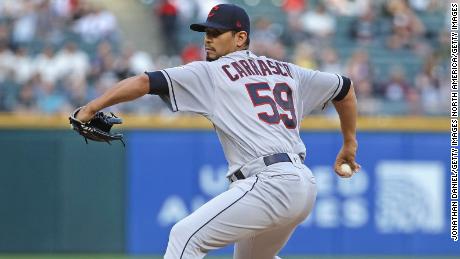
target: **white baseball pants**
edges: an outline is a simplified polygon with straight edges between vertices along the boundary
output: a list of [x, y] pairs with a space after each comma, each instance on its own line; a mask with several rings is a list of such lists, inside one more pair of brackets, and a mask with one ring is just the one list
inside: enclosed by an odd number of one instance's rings
[[165, 259], [193, 259], [202, 258], [210, 251], [235, 243], [234, 254], [234, 259], [273, 259], [286, 243], [296, 227], [300, 223], [310, 214], [316, 198], [316, 184], [311, 171], [296, 158], [294, 162], [282, 162], [260, 168], [254, 168], [259, 172], [245, 179], [236, 181], [231, 184], [229, 190], [215, 197], [187, 217], [175, 224], [171, 230]]

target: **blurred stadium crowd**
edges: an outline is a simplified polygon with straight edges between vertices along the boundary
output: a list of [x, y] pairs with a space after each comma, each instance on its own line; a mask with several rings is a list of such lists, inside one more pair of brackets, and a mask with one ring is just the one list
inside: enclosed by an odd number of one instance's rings
[[[142, 4], [151, 11], [152, 20], [147, 22], [155, 23], [163, 37], [156, 39], [163, 46], [162, 55], [156, 56], [125, 45], [116, 16], [108, 10], [84, 0], [0, 0], [0, 112], [51, 114], [67, 112], [93, 98], [122, 78], [144, 72], [203, 59], [202, 34], [190, 32], [187, 26], [192, 22], [205, 20], [209, 9], [217, 3], [228, 2], [244, 5], [252, 18], [251, 49], [258, 54], [291, 62], [303, 67], [347, 75], [354, 81], [359, 103], [359, 112], [363, 115], [444, 115], [448, 114], [450, 43], [448, 1], [432, 0], [239, 0], [232, 1], [214, 0], [138, 0], [137, 4]], [[157, 98], [149, 97], [133, 103], [116, 106], [117, 111], [137, 113], [151, 113], [167, 111], [165, 105]]]

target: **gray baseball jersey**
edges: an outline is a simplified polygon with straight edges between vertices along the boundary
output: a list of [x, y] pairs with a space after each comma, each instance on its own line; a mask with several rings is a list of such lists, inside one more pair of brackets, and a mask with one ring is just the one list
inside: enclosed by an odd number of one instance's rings
[[[217, 196], [172, 227], [164, 259], [202, 258], [211, 250], [235, 243], [234, 259], [261, 259], [274, 258], [288, 240], [297, 225], [305, 219], [310, 213], [316, 198], [316, 185], [312, 173], [303, 163], [301, 158], [305, 155], [305, 147], [299, 135], [299, 127], [302, 117], [333, 99], [339, 100], [346, 95], [350, 86], [349, 79], [333, 74], [304, 69], [295, 65], [255, 55], [249, 51], [243, 50], [226, 55], [213, 62], [194, 62], [184, 66], [161, 70], [162, 76], [148, 75], [162, 84], [161, 90], [172, 110], [197, 113], [207, 117], [214, 125], [220, 139], [229, 166], [228, 177], [232, 183], [227, 191]], [[152, 83], [152, 92], [160, 92]]]
[[214, 125], [229, 165], [229, 175], [251, 160], [266, 155], [278, 153], [293, 153], [305, 155], [305, 147], [299, 135], [299, 127], [302, 117], [314, 110], [321, 107], [341, 93], [344, 79], [338, 75], [305, 69], [293, 64], [283, 62], [256, 55], [249, 51], [245, 50], [231, 53], [213, 62], [195, 62], [179, 67], [161, 70], [168, 81], [170, 106], [173, 111], [195, 112], [202, 115], [209, 119]]

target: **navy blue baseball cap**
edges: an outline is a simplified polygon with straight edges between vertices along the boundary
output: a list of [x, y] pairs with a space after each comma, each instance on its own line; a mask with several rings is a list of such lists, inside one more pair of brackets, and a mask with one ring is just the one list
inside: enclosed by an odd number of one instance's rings
[[226, 30], [241, 31], [246, 31], [249, 35], [250, 31], [250, 20], [248, 15], [244, 9], [236, 5], [232, 4], [220, 4], [213, 7], [209, 13], [206, 22], [203, 23], [191, 24], [189, 29], [200, 32], [204, 32], [206, 28]]

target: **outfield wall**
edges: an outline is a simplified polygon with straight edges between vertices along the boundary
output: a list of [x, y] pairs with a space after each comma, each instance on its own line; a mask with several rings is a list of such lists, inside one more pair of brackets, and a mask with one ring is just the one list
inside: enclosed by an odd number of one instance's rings
[[[125, 252], [131, 254], [162, 254], [165, 248], [169, 231], [172, 225], [209, 199], [226, 189], [227, 183], [224, 177], [226, 165], [218, 140], [210, 126], [202, 121], [188, 118], [159, 119], [155, 118], [128, 118], [125, 130], [127, 146], [125, 150], [119, 142], [111, 146], [104, 143], [85, 144], [81, 137], [69, 130], [64, 118], [46, 118], [30, 124], [31, 120], [10, 118], [6, 120], [0, 115], [0, 188], [0, 252]], [[314, 171], [318, 184], [318, 198], [311, 217], [300, 226], [283, 252], [289, 254], [440, 254], [451, 255], [460, 253], [460, 246], [450, 240], [449, 179], [450, 173], [448, 119], [399, 119], [390, 123], [385, 119], [360, 123], [358, 160], [363, 167], [363, 172], [348, 180], [340, 179], [333, 174], [331, 166], [341, 143], [337, 120], [311, 120], [303, 124], [302, 138], [307, 145], [307, 164]], [[226, 248], [219, 253], [231, 253], [231, 248]]]
[[[362, 172], [349, 179], [338, 178], [331, 168], [342, 141], [338, 132], [302, 132], [302, 138], [307, 145], [307, 156], [306, 163], [312, 170], [318, 182], [318, 198], [311, 217], [299, 227], [283, 252], [289, 254], [418, 254], [459, 254], [460, 246], [450, 240], [449, 172], [449, 135], [444, 133], [383, 133], [363, 132], [358, 135], [360, 147], [357, 160], [362, 164]], [[227, 188], [225, 176], [226, 165], [218, 140], [212, 132], [197, 132], [193, 131], [173, 132], [159, 131], [154, 133], [146, 131], [131, 131], [129, 135], [130, 144], [127, 150], [129, 176], [127, 222], [127, 252], [134, 254], [161, 253], [166, 246], [169, 231], [173, 224], [202, 204]], [[229, 248], [222, 253], [230, 252]]]
[[0, 252], [50, 252], [61, 251], [84, 252], [88, 251], [97, 252], [122, 252], [124, 248], [124, 220], [125, 206], [124, 201], [125, 191], [125, 152], [123, 148], [97, 144], [87, 145], [70, 130], [52, 130], [10, 129], [0, 131]]

